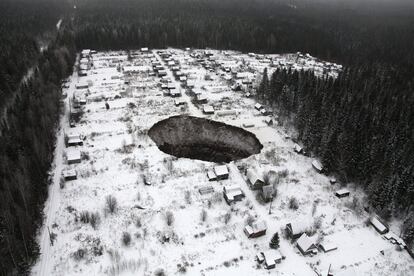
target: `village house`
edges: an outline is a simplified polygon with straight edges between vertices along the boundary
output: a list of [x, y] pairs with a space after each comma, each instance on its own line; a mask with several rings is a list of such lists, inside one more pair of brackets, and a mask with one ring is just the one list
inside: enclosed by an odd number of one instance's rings
[[273, 121], [271, 117], [268, 117], [264, 119], [264, 122], [269, 126], [273, 125]]
[[303, 153], [303, 149], [299, 144], [295, 143], [293, 148], [295, 152], [299, 154]]
[[245, 226], [244, 231], [244, 232], [248, 238], [256, 238], [262, 236], [266, 234], [267, 227], [265, 222], [263, 221], [259, 221], [261, 222], [256, 222], [251, 225], [251, 226], [249, 225]]
[[228, 179], [229, 175], [229, 173], [228, 169], [226, 165], [221, 165], [219, 166], [215, 166], [214, 168], [214, 172], [217, 178], [217, 179], [221, 180], [224, 179]]
[[215, 111], [213, 106], [206, 104], [204, 104], [203, 107], [203, 113], [206, 114], [214, 114]]
[[350, 191], [348, 189], [344, 188], [341, 189], [335, 192], [335, 196], [339, 197], [337, 198], [341, 198], [348, 197], [350, 195]]
[[246, 175], [248, 182], [249, 185], [251, 189], [256, 190], [261, 189], [264, 185], [264, 181], [262, 177], [259, 177], [257, 173], [252, 169], [248, 169]]
[[257, 103], [256, 103], [254, 107], [256, 110], [260, 111], [263, 107], [261, 104]]
[[292, 239], [296, 239], [300, 237], [309, 227], [309, 224], [303, 221], [299, 221], [298, 219], [298, 221], [286, 224], [286, 231], [288, 236]]
[[261, 252], [260, 255], [262, 255], [262, 258], [257, 258], [258, 260], [261, 259], [263, 260], [265, 268], [267, 269], [271, 269], [275, 268], [276, 264], [281, 263], [281, 262], [284, 258], [284, 257], [279, 250], [266, 250], [268, 251]]
[[217, 179], [217, 177], [213, 170], [208, 170], [207, 173], [207, 177], [209, 181], [216, 181]]
[[203, 94], [198, 94], [197, 93], [196, 98], [197, 103], [207, 103], [207, 97]]
[[322, 173], [323, 169], [323, 167], [321, 163], [317, 160], [313, 160], [312, 162], [312, 166], [317, 172]]
[[376, 216], [372, 216], [369, 221], [370, 223], [375, 229], [378, 233], [383, 234], [387, 233], [389, 230], [387, 226]]
[[65, 181], [67, 181], [76, 180], [77, 178], [77, 174], [76, 170], [70, 169], [66, 169], [62, 171], [62, 175]]
[[75, 149], [68, 149], [66, 152], [67, 158], [67, 162], [69, 165], [72, 164], [80, 163], [81, 161], [81, 152], [79, 150]]
[[337, 250], [338, 247], [337, 246], [335, 243], [328, 241], [324, 241], [322, 242], [318, 245], [321, 250], [325, 253], [332, 251]]
[[317, 252], [317, 248], [313, 237], [309, 237], [306, 233], [303, 233], [297, 241], [297, 247], [299, 250], [303, 255], [316, 254]]
[[224, 186], [223, 189], [223, 195], [225, 200], [229, 205], [235, 202], [240, 201], [245, 197], [244, 193], [243, 192], [240, 187], [241, 186], [235, 185], [232, 185], [228, 186]]
[[183, 99], [176, 99], [175, 102], [175, 106], [179, 106], [187, 104], [185, 103], [187, 102]]

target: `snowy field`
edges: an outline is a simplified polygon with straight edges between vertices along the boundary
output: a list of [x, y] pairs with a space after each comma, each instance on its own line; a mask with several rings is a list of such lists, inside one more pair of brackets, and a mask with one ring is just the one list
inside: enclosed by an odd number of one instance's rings
[[[313, 159], [293, 152], [294, 143], [279, 124], [275, 114], [264, 116], [254, 108], [255, 100], [245, 96], [249, 83], [257, 83], [265, 66], [271, 71], [279, 67], [312, 70], [317, 74], [337, 75], [340, 66], [323, 62], [306, 55], [293, 54], [264, 56], [210, 50], [206, 59], [204, 50], [187, 50], [167, 49], [180, 70], [194, 85], [193, 90], [201, 92], [215, 110], [215, 114], [203, 115], [202, 106], [194, 103], [194, 99], [173, 76], [172, 66], [168, 66], [156, 50], [147, 53], [133, 52], [129, 55], [125, 52], [94, 53], [91, 58], [93, 64], [87, 71], [87, 76], [78, 77], [76, 72], [69, 80], [65, 98], [66, 113], [61, 122], [50, 194], [45, 210], [45, 223], [40, 236], [41, 254], [39, 261], [33, 268], [33, 275], [259, 275], [324, 275], [329, 267], [338, 275], [414, 275], [414, 265], [410, 256], [388, 241], [366, 222], [370, 214], [355, 208], [355, 202], [363, 202], [364, 194], [350, 183], [330, 183], [330, 178], [315, 171], [311, 164]], [[160, 151], [147, 134], [148, 129], [158, 121], [180, 113], [207, 118], [241, 127], [255, 134], [264, 146], [260, 154], [227, 164], [229, 179], [209, 182], [206, 172], [218, 164], [174, 157]], [[299, 221], [312, 225], [314, 243], [332, 242], [338, 249], [326, 253], [317, 249], [314, 254], [303, 256], [292, 241], [283, 234], [286, 224]], [[261, 176], [273, 170], [278, 175], [277, 194], [272, 203], [265, 203], [247, 184], [245, 169], [253, 169]], [[273, 269], [268, 270], [256, 261], [256, 254], [269, 249], [270, 240], [277, 231], [280, 236], [280, 251], [285, 258]], [[161, 77], [152, 73], [153, 62], [160, 62], [167, 72], [167, 76], [182, 94], [179, 98], [169, 97], [161, 87]], [[73, 96], [86, 99], [83, 116], [73, 128], [69, 126], [69, 103]], [[245, 195], [243, 200], [229, 206], [223, 198], [223, 185], [239, 184]], [[248, 239], [243, 231], [244, 227], [253, 220], [266, 222], [267, 228], [266, 236]], [[64, 137], [74, 133], [83, 137], [83, 145], [67, 148]], [[81, 162], [68, 165], [67, 151], [76, 148], [81, 152]], [[77, 180], [65, 181], [60, 175], [69, 168], [77, 172]], [[345, 185], [351, 195], [345, 198], [337, 198], [333, 193]], [[115, 198], [118, 205], [112, 211], [106, 202], [109, 195]], [[231, 87], [238, 72], [241, 91], [233, 91]], [[201, 195], [198, 188], [212, 185], [214, 192]], [[89, 81], [87, 89], [77, 89], [75, 85]], [[235, 114], [219, 116], [218, 111], [233, 110]], [[177, 106], [173, 103], [177, 99], [183, 99], [186, 105]], [[273, 118], [274, 125], [265, 124], [265, 118]], [[297, 207], [291, 207], [292, 198], [296, 199]]]

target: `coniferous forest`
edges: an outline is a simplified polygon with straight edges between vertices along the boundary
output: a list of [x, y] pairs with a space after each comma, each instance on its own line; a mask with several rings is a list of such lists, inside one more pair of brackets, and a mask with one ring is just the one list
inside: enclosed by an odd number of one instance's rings
[[[298, 140], [315, 156], [319, 156], [328, 171], [343, 180], [357, 182], [367, 193], [370, 205], [385, 218], [395, 216], [404, 221], [403, 229], [408, 241], [414, 241], [414, 10], [411, 4], [392, 5], [367, 1], [357, 5], [352, 2], [339, 4], [320, 1], [214, 0], [90, 0], [77, 1], [57, 0], [4, 0], [0, 4], [0, 164], [0, 275], [25, 275], [38, 252], [35, 235], [42, 218], [41, 210], [47, 197], [48, 173], [53, 155], [56, 129], [60, 111], [60, 82], [72, 72], [76, 51], [85, 48], [100, 50], [121, 49], [136, 49], [140, 47], [182, 47], [230, 49], [266, 53], [301, 52], [344, 65], [344, 69], [337, 79], [315, 77], [312, 73], [278, 70], [270, 76], [266, 74], [258, 88], [257, 98], [263, 103], [273, 107], [284, 120], [296, 127]], [[64, 21], [58, 31], [56, 24], [60, 18]], [[30, 78], [21, 82], [31, 71]]]

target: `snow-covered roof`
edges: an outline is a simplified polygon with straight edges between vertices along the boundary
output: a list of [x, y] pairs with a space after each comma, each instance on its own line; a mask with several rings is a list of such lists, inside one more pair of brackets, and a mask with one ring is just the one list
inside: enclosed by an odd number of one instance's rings
[[312, 165], [316, 170], [321, 171], [322, 171], [323, 167], [321, 163], [317, 160], [313, 160], [312, 163]]
[[207, 114], [214, 113], [214, 109], [213, 106], [205, 104], [204, 106], [203, 104], [203, 109], [204, 113], [209, 113]]
[[300, 220], [290, 223], [291, 231], [293, 235], [295, 235], [300, 234], [304, 232], [308, 229], [309, 225], [309, 223], [302, 220]]
[[388, 228], [376, 217], [375, 216], [370, 219], [371, 224], [380, 232], [384, 232], [387, 231]]
[[246, 174], [247, 178], [252, 185], [257, 184], [255, 183], [259, 181], [263, 183], [264, 182], [263, 178], [258, 176], [256, 172], [252, 169], [248, 169]]
[[66, 169], [62, 171], [62, 173], [63, 177], [67, 178], [68, 177], [72, 177], [77, 175], [77, 174], [76, 170], [70, 169]]
[[282, 259], [282, 255], [279, 250], [275, 250], [271, 249], [273, 250], [269, 250], [262, 252], [262, 254], [265, 260], [266, 265], [269, 266], [275, 265], [276, 262], [280, 262]]
[[341, 189], [336, 191], [337, 196], [338, 195], [343, 195], [351, 193], [350, 192], [348, 189], [344, 188]]
[[221, 165], [219, 166], [215, 166], [214, 169], [214, 173], [217, 174], [215, 175], [219, 177], [221, 176], [225, 176], [229, 174], [229, 173], [228, 169], [226, 165]]
[[310, 237], [305, 233], [304, 232], [298, 240], [297, 243], [298, 248], [300, 248], [303, 252], [307, 252], [315, 246], [314, 241], [314, 239]]
[[68, 149], [66, 153], [67, 155], [67, 159], [70, 160], [79, 160], [81, 157], [81, 152], [79, 150], [75, 149]]

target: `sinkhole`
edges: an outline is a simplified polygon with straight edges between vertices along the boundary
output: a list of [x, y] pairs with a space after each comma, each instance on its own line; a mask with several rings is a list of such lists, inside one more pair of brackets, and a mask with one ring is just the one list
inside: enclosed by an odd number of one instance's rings
[[151, 127], [148, 134], [162, 152], [175, 156], [219, 163], [224, 162], [228, 163], [234, 160], [239, 160], [261, 152], [263, 146], [254, 134], [241, 128], [229, 125], [224, 123], [202, 118], [184, 115], [177, 115], [158, 122]]

